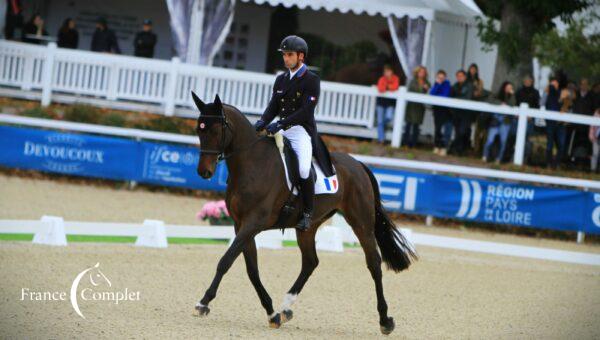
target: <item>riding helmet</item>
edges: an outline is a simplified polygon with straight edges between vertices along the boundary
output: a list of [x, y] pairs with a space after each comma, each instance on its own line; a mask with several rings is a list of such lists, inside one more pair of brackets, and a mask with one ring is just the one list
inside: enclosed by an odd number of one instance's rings
[[288, 51], [303, 52], [306, 58], [308, 50], [308, 46], [305, 40], [298, 36], [294, 35], [290, 35], [283, 39], [278, 50], [282, 52], [284, 51]]

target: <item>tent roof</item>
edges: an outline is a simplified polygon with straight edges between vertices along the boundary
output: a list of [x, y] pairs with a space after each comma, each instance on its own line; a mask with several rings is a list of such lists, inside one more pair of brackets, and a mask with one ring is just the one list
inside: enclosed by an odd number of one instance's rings
[[243, 2], [253, 2], [257, 4], [268, 4], [272, 6], [282, 5], [288, 8], [294, 6], [304, 9], [308, 7], [314, 10], [319, 10], [323, 9], [329, 12], [337, 10], [342, 13], [346, 13], [350, 11], [356, 14], [361, 14], [365, 13], [372, 16], [379, 15], [386, 17], [393, 15], [397, 17], [402, 17], [406, 15], [412, 18], [421, 16], [426, 19], [433, 20], [436, 12], [440, 12], [454, 16], [468, 18], [483, 14], [473, 0], [240, 0]]

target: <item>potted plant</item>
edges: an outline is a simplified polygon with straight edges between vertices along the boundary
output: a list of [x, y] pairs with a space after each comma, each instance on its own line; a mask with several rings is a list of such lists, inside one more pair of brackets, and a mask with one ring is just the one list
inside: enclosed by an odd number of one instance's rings
[[233, 221], [229, 214], [224, 200], [220, 200], [218, 201], [210, 201], [204, 204], [200, 212], [197, 213], [197, 218], [200, 220], [209, 220], [210, 225], [233, 225]]

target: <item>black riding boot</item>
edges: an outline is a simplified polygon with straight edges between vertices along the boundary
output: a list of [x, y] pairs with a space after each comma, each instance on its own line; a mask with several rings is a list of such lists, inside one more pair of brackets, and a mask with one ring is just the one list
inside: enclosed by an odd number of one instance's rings
[[302, 216], [300, 220], [296, 226], [296, 228], [302, 231], [306, 230], [310, 227], [312, 214], [313, 210], [314, 186], [314, 181], [313, 177], [309, 175], [309, 177], [305, 179], [300, 179], [300, 188], [302, 196], [303, 204], [303, 212]]

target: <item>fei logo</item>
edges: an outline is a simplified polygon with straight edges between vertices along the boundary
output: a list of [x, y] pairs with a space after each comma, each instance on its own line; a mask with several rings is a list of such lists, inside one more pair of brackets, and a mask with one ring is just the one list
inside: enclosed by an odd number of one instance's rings
[[382, 196], [388, 196], [393, 198], [383, 198], [383, 204], [385, 208], [398, 210], [410, 210], [414, 211], [416, 207], [418, 183], [424, 183], [425, 179], [417, 177], [382, 173], [374, 171], [374, 175], [380, 188], [380, 192]]
[[466, 218], [472, 219], [476, 217], [480, 210], [482, 198], [482, 190], [480, 185], [478, 181], [472, 180], [468, 180], [460, 179], [459, 181], [461, 188], [461, 200], [459, 209], [455, 216], [457, 217]]
[[[600, 205], [597, 205], [592, 211], [591, 217], [593, 222], [594, 226], [600, 228]], [[596, 203], [600, 203], [600, 194], [596, 193], [594, 195], [594, 202]]]
[[[74, 310], [81, 318], [86, 319], [80, 309], [79, 304], [80, 301], [107, 301], [111, 303], [118, 304], [127, 301], [140, 301], [140, 291], [131, 291], [126, 288], [123, 290], [114, 290], [111, 282], [103, 272], [99, 268], [101, 263], [95, 263], [97, 264], [80, 272], [75, 278], [71, 286], [69, 298], [72, 306]], [[21, 301], [66, 301], [67, 295], [65, 291], [34, 291], [28, 288], [22, 288], [21, 293]], [[87, 280], [81, 281], [87, 276]], [[79, 290], [80, 286], [85, 287]]]
[[195, 153], [190, 151], [184, 152], [177, 151], [170, 148], [166, 146], [158, 146], [153, 149], [150, 154], [150, 158], [151, 164], [156, 164], [160, 162], [165, 163], [169, 163], [173, 164], [182, 163], [187, 166], [192, 165], [198, 162], [198, 155]]

